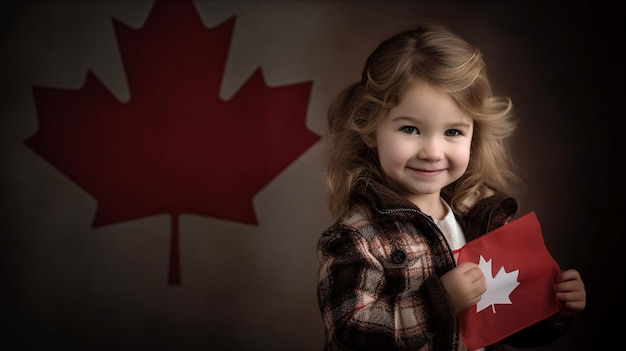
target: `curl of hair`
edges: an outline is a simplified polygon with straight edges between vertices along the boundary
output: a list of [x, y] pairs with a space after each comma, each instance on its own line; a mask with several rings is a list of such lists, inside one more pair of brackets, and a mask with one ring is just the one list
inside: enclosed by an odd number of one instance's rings
[[419, 82], [429, 84], [447, 93], [474, 122], [474, 129], [469, 166], [464, 175], [442, 191], [449, 196], [451, 207], [463, 213], [467, 208], [466, 202], [482, 195], [485, 187], [512, 194], [518, 181], [509, 152], [508, 138], [514, 131], [516, 127], [512, 112], [512, 101], [507, 97], [493, 96], [481, 52], [461, 38], [445, 28], [437, 25], [425, 25], [412, 30], [399, 33], [382, 42], [367, 58], [361, 80], [346, 87], [331, 103], [328, 112], [329, 127], [326, 176], [328, 205], [334, 217], [340, 217], [351, 210], [350, 193], [357, 181], [372, 178], [384, 183], [384, 175], [380, 166], [376, 149], [368, 146], [366, 141], [374, 136], [377, 127], [388, 114], [389, 109], [397, 105], [408, 88]]

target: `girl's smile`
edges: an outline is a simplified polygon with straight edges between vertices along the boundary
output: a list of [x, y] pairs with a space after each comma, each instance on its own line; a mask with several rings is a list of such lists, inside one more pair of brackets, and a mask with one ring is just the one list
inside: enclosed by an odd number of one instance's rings
[[444, 169], [437, 169], [431, 170], [414, 168], [410, 167], [406, 167], [410, 170], [412, 170], [418, 175], [429, 177], [435, 176], [440, 174], [444, 172], [446, 170]]

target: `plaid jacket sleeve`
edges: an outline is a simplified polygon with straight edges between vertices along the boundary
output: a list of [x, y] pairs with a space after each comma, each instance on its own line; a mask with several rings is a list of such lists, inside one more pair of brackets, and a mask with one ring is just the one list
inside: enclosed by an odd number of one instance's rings
[[[456, 324], [444, 291], [438, 278], [433, 272], [430, 249], [421, 236], [403, 230], [387, 235], [377, 235], [371, 227], [361, 226], [357, 229], [337, 224], [324, 233], [317, 244], [320, 266], [318, 286], [318, 301], [326, 326], [326, 350], [418, 350], [441, 346], [441, 340], [446, 344], [445, 349], [453, 350], [451, 331]], [[404, 261], [392, 256], [399, 251], [404, 252]], [[439, 340], [434, 340], [437, 335]]]

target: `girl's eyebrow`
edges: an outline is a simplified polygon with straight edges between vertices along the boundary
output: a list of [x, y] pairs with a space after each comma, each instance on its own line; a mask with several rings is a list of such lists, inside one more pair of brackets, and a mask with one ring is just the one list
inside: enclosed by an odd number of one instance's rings
[[[404, 116], [400, 115], [402, 116], [396, 116], [391, 119], [391, 121], [395, 122], [399, 122], [416, 123], [420, 122], [420, 119], [414, 117], [408, 116]], [[471, 123], [465, 122], [456, 122], [458, 123], [453, 123], [447, 126], [450, 128], [469, 128], [471, 127]]]
[[391, 121], [396, 122], [404, 122], [415, 123], [421, 121], [417, 118], [408, 116], [404, 116], [400, 115], [402, 116], [396, 116], [392, 118], [391, 117]]

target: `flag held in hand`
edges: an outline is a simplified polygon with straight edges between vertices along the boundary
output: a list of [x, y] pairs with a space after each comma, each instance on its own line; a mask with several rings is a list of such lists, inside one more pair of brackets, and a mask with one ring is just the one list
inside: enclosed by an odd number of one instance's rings
[[471, 262], [478, 264], [485, 275], [487, 288], [477, 305], [471, 307], [459, 313], [461, 335], [464, 342], [471, 351], [497, 342], [518, 331], [552, 315], [561, 308], [553, 289], [560, 273], [560, 268], [546, 248], [539, 223], [535, 213], [531, 212], [468, 243], [458, 251], [458, 263]]

